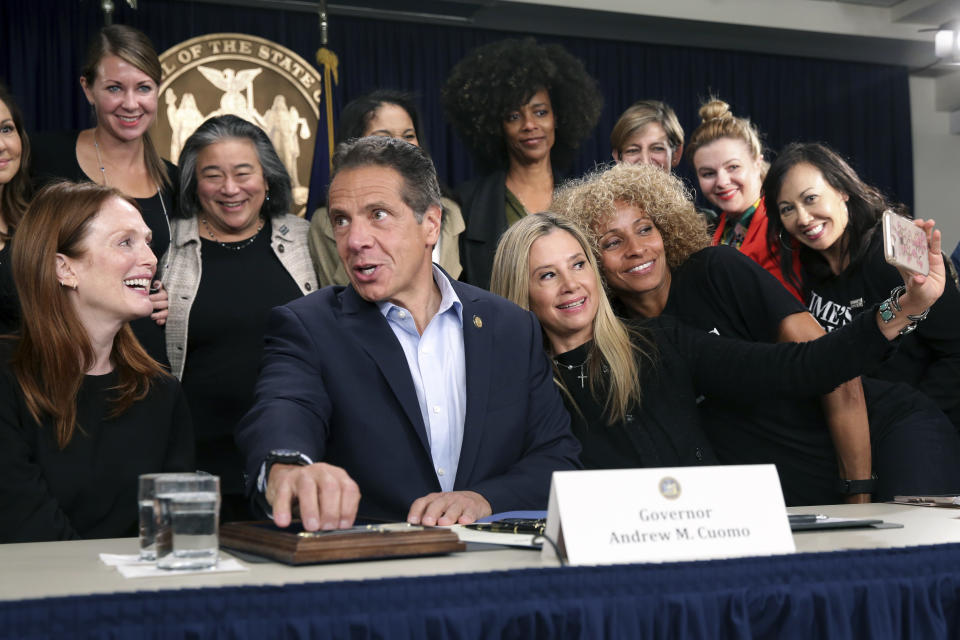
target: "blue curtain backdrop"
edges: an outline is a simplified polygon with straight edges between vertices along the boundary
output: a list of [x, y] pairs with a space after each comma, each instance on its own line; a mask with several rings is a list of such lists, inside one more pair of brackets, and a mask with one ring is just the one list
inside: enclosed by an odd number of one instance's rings
[[[559, 42], [584, 61], [588, 70], [598, 79], [605, 99], [604, 111], [592, 138], [586, 141], [569, 174], [574, 175], [610, 159], [609, 132], [621, 111], [638, 98], [658, 98], [672, 104], [688, 134], [698, 123], [696, 112], [701, 100], [713, 92], [731, 104], [737, 114], [751, 117], [765, 134], [766, 146], [774, 150], [793, 140], [824, 141], [849, 158], [865, 178], [908, 206], [913, 203], [913, 176], [907, 68], [794, 57], [566, 37], [538, 36], [538, 40]], [[331, 20], [329, 47], [340, 57], [340, 83], [336, 90], [338, 104], [377, 87], [410, 89], [419, 92], [426, 138], [442, 178], [453, 187], [474, 174], [468, 153], [444, 120], [438, 92], [450, 68], [474, 46], [516, 34], [480, 29], [334, 16]], [[85, 44], [103, 23], [98, 1], [6, 0], [0, 3], [0, 77], [15, 93], [33, 131], [89, 127], [90, 115], [77, 81]], [[208, 32], [239, 32], [272, 39], [311, 61], [320, 45], [318, 21], [312, 14], [172, 0], [142, 0], [135, 12], [119, 1], [114, 20], [145, 30], [160, 52], [182, 41]], [[684, 161], [681, 175], [693, 177]]]

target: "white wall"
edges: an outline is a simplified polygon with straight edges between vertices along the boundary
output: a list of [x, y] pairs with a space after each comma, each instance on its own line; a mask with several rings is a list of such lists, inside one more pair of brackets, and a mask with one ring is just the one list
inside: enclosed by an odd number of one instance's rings
[[893, 22], [894, 14], [889, 8], [820, 0], [669, 0], [592, 0], [586, 3], [581, 0], [518, 0], [523, 3], [594, 10], [761, 27], [771, 27], [847, 35], [859, 35], [933, 41], [933, 33], [919, 33], [916, 25]]
[[914, 171], [914, 190], [915, 212], [918, 217], [935, 218], [943, 234], [945, 251], [949, 255], [960, 240], [960, 135], [950, 135], [949, 130], [949, 113], [935, 111], [935, 79], [924, 77], [910, 77], [910, 84]]

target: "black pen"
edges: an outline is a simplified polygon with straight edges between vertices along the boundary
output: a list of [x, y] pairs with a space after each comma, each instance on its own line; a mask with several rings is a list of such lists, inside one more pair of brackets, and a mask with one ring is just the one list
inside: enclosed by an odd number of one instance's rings
[[819, 514], [789, 514], [788, 519], [790, 524], [811, 524], [821, 520], [825, 520], [827, 516]]
[[484, 523], [476, 523], [464, 525], [467, 528], [482, 531], [501, 533], [526, 534], [542, 535], [545, 529], [545, 521], [534, 519], [529, 520], [519, 519], [510, 519]]

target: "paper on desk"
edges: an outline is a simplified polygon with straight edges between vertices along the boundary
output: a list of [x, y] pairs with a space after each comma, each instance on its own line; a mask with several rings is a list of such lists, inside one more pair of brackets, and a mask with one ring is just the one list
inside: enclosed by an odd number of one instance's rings
[[499, 545], [539, 549], [541, 545], [533, 542], [535, 534], [519, 534], [500, 532], [485, 531], [468, 528], [464, 525], [453, 525], [448, 528], [456, 533], [461, 541], [467, 543], [475, 543]]
[[220, 558], [217, 566], [201, 569], [181, 569], [171, 570], [158, 568], [154, 562], [141, 561], [138, 554], [114, 554], [100, 553], [100, 560], [109, 566], [115, 566], [122, 575], [127, 578], [158, 577], [179, 576], [193, 574], [204, 574], [229, 572], [250, 571], [234, 558]]
[[960, 496], [954, 495], [936, 495], [934, 496], [895, 496], [892, 502], [900, 504], [909, 504], [919, 506], [930, 506], [945, 507], [960, 508]]

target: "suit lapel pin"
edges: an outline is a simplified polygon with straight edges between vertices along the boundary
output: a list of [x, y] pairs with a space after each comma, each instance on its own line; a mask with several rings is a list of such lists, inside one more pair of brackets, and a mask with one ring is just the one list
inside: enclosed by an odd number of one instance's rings
[[482, 328], [483, 324], [482, 320], [479, 316], [475, 315], [473, 317], [473, 323], [477, 329]]

